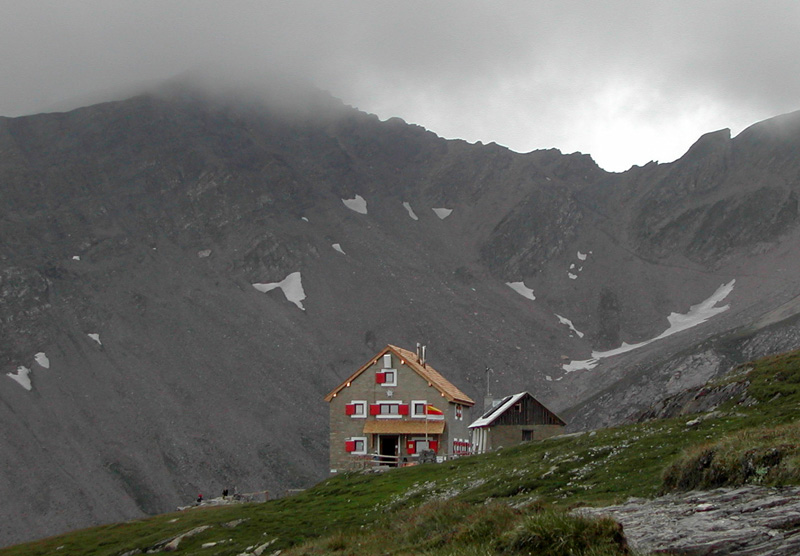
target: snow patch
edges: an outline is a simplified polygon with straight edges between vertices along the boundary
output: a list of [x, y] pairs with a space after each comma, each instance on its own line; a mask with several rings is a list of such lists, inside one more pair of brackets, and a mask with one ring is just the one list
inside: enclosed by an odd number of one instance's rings
[[525, 286], [524, 281], [518, 282], [508, 282], [505, 284], [511, 288], [519, 294], [531, 300], [535, 300], [536, 298], [533, 290]]
[[80, 256], [76, 255], [71, 257], [73, 258], [72, 259], [76, 261], [80, 261], [81, 260]]
[[449, 216], [453, 211], [453, 209], [443, 208], [434, 208], [432, 209], [439, 218], [443, 220]]
[[587, 258], [587, 254], [581, 253], [579, 250], [577, 253], [577, 258], [582, 261], [585, 261]]
[[577, 275], [570, 272], [568, 272], [568, 277], [573, 280], [577, 279], [578, 277]]
[[308, 218], [304, 216], [300, 218], [302, 219], [301, 220], [305, 222], [309, 222]]
[[293, 303], [302, 310], [305, 311], [302, 302], [306, 297], [302, 284], [300, 272], [293, 272], [280, 282], [272, 283], [258, 283], [252, 284], [254, 288], [261, 292], [265, 293], [276, 288], [281, 288], [287, 300]]
[[569, 373], [581, 370], [591, 370], [595, 368], [599, 363], [598, 359], [593, 358], [588, 360], [576, 361], [571, 361], [570, 363], [562, 365], [562, 369], [567, 373]]
[[48, 369], [50, 368], [50, 364], [49, 359], [44, 352], [39, 352], [35, 354], [34, 359], [37, 364], [42, 367]]
[[334, 243], [333, 245], [332, 243], [332, 248], [342, 254], [345, 255], [345, 253], [339, 243]]
[[24, 388], [29, 391], [32, 389], [32, 386], [30, 378], [30, 374], [31, 370], [23, 366], [19, 366], [16, 373], [6, 373], [7, 376], [14, 380], [18, 383]]
[[102, 345], [99, 334], [97, 333], [88, 333], [87, 336], [96, 342], [100, 345]]
[[570, 329], [573, 332], [580, 338], [584, 338], [584, 333], [577, 330], [574, 326], [571, 320], [557, 314], [555, 314], [561, 324], [567, 325]]
[[720, 313], [727, 311], [731, 305], [715, 306], [726, 298], [734, 288], [735, 278], [729, 283], [720, 285], [712, 295], [701, 303], [691, 306], [687, 314], [672, 313], [668, 316], [669, 328], [657, 337], [635, 344], [628, 344], [624, 342], [619, 348], [603, 352], [593, 351], [591, 359], [580, 361], [573, 361], [561, 367], [567, 372], [571, 372], [579, 370], [590, 370], [596, 367], [601, 359], [611, 357], [634, 350], [677, 333], [701, 324]]
[[209, 249], [204, 249], [197, 252], [198, 259], [199, 258], [206, 258], [210, 256], [213, 250]]
[[417, 216], [414, 212], [409, 202], [403, 202], [402, 204], [407, 211], [411, 219], [416, 220], [414, 221], [419, 220]]
[[342, 199], [342, 201], [346, 207], [352, 210], [361, 214], [367, 214], [367, 204], [365, 199], [359, 195], [355, 195], [355, 199]]

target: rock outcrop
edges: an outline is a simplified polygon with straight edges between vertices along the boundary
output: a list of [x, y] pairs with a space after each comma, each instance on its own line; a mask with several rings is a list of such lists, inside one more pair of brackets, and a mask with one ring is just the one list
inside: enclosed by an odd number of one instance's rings
[[775, 489], [753, 486], [735, 488], [724, 488], [711, 491], [694, 491], [669, 495], [650, 500], [632, 499], [621, 505], [602, 508], [582, 508], [576, 511], [584, 515], [609, 516], [622, 524], [624, 533], [631, 547], [642, 552], [708, 556], [794, 556], [800, 553], [800, 487]]

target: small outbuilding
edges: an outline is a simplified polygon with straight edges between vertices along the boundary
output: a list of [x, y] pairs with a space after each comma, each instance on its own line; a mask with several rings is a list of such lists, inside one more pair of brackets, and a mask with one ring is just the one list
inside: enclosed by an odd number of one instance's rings
[[473, 453], [485, 453], [501, 447], [507, 447], [533, 440], [540, 440], [563, 433], [566, 422], [527, 392], [522, 392], [505, 397], [490, 408], [479, 418], [469, 426]]

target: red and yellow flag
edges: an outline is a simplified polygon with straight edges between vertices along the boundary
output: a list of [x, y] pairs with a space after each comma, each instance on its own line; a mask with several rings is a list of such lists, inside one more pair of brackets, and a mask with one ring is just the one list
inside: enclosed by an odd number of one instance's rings
[[432, 405], [426, 405], [426, 417], [430, 419], [444, 419], [444, 415], [443, 411], [439, 409]]

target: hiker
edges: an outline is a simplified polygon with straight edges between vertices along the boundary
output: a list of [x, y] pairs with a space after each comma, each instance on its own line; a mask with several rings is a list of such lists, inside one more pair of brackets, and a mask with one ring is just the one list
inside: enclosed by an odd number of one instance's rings
[[199, 495], [198, 493], [197, 504], [202, 504], [203, 500], [203, 496], [201, 492]]
[[228, 492], [229, 492], [227, 488], [223, 490], [222, 495], [224, 499], [228, 497]]

